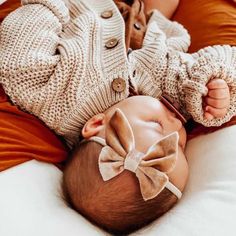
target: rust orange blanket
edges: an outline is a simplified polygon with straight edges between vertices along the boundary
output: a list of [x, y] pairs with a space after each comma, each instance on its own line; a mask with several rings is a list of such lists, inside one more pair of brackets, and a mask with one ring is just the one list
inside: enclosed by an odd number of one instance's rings
[[57, 164], [62, 162], [66, 159], [67, 153], [66, 148], [57, 136], [50, 130], [39, 120], [35, 117], [31, 115], [21, 111], [15, 106], [10, 103], [2, 88], [0, 86], [0, 171], [4, 170], [26, 161], [34, 159], [38, 160]]

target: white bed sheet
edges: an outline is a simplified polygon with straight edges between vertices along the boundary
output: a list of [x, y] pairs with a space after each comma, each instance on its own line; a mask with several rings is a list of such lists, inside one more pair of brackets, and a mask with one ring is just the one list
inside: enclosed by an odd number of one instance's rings
[[[190, 178], [183, 197], [177, 205], [169, 212], [149, 226], [131, 235], [160, 236], [210, 236], [208, 235], [221, 236], [236, 235], [235, 227], [236, 211], [236, 125], [207, 135], [198, 137], [188, 142], [187, 148], [186, 152], [189, 160], [190, 170]], [[87, 236], [108, 235], [108, 234], [94, 226], [87, 221], [81, 216], [66, 206], [60, 195], [60, 183], [62, 175], [61, 171], [52, 165], [35, 161], [31, 161], [0, 173], [0, 236], [7, 236]]]

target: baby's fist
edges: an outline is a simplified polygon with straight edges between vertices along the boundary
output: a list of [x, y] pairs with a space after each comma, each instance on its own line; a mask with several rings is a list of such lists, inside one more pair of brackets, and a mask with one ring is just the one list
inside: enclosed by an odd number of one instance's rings
[[227, 84], [224, 80], [220, 79], [213, 79], [207, 84], [208, 92], [208, 93], [204, 99], [205, 106], [204, 111], [204, 115], [206, 119], [210, 120], [214, 118], [219, 118], [225, 116], [230, 105], [230, 93], [229, 88]]

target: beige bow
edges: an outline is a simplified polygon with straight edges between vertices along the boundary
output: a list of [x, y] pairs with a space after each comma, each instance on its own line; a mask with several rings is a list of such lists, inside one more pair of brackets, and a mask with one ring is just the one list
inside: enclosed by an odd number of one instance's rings
[[[121, 110], [117, 109], [107, 125], [106, 132], [106, 146], [103, 147], [99, 156], [99, 169], [104, 181], [106, 181], [118, 175], [126, 169], [135, 173], [139, 181], [142, 196], [145, 201], [155, 197], [166, 187], [169, 182], [169, 179], [166, 173], [171, 172], [176, 164], [178, 147], [178, 133], [175, 132], [165, 137], [150, 147], [145, 154], [136, 150], [134, 136], [130, 125], [127, 119]], [[173, 184], [172, 187], [176, 188]]]

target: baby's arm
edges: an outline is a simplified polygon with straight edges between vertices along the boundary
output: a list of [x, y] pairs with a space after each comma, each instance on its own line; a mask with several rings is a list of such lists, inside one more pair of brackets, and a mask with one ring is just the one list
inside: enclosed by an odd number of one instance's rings
[[[217, 49], [221, 54], [218, 55], [206, 53], [205, 51], [199, 51], [200, 56], [191, 67], [188, 71], [188, 79], [185, 78], [182, 85], [184, 96], [182, 101], [188, 114], [190, 114], [195, 121], [209, 127], [210, 126], [219, 126], [228, 121], [234, 116], [236, 115], [236, 69], [228, 63], [228, 66], [223, 59], [223, 50], [227, 49], [230, 56], [230, 46], [217, 46], [215, 47], [208, 47], [207, 49], [212, 52]], [[234, 50], [232, 47], [232, 54]]]
[[213, 79], [207, 84], [208, 92], [207, 96], [205, 97], [204, 98], [205, 107], [204, 108], [204, 115], [207, 120], [211, 120], [214, 118], [219, 118], [225, 116], [230, 105], [230, 93], [229, 88], [227, 84], [224, 80], [220, 79]]
[[[56, 106], [57, 99], [51, 91], [58, 89], [61, 83], [58, 82], [57, 89], [51, 81], [55, 80], [57, 69], [65, 56], [61, 58], [58, 48], [62, 41], [59, 35], [62, 33], [63, 26], [69, 21], [69, 12], [62, 0], [22, 0], [23, 6], [18, 9], [5, 18], [1, 26], [0, 36], [0, 82], [13, 102], [23, 109], [31, 112], [38, 116], [42, 119], [49, 116], [49, 111], [53, 110], [52, 106]], [[55, 119], [59, 119], [59, 115], [55, 115], [51, 112], [53, 118], [49, 117], [53, 124]], [[43, 109], [48, 110], [45, 113]]]
[[[164, 42], [168, 48], [170, 50], [174, 50], [178, 51], [187, 52], [188, 48], [190, 44], [190, 36], [187, 31], [182, 25], [177, 22], [169, 20], [168, 17], [170, 18], [170, 15], [173, 14], [178, 4], [177, 0], [174, 0], [163, 1], [159, 0], [155, 2], [155, 0], [146, 0], [148, 8], [153, 9], [151, 17], [148, 22], [155, 21], [160, 29], [165, 34], [166, 38]], [[176, 1], [175, 5], [174, 3]], [[160, 7], [157, 6], [159, 5]]]
[[179, 2], [179, 0], [143, 0], [144, 4], [145, 4], [146, 12], [149, 12], [151, 10], [156, 9], [160, 11], [164, 16], [170, 19], [174, 13], [178, 6]]

